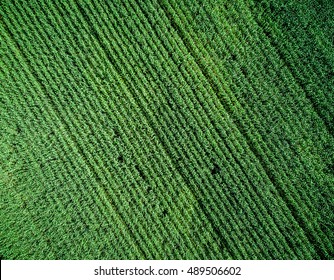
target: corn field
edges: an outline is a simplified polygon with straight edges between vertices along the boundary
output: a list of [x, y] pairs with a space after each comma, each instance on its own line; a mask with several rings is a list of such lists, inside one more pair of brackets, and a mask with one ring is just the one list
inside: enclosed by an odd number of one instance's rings
[[123, 0], [55, 0], [0, 0], [0, 259], [334, 259], [334, 2], [330, 0], [235, 0]]

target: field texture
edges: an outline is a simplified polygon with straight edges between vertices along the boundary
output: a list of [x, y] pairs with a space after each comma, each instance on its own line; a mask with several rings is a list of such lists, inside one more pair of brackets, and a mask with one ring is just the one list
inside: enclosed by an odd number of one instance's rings
[[232, 1], [212, 0], [54, 0], [0, 0], [0, 256], [5, 259], [334, 259], [334, 0], [238, 0]]

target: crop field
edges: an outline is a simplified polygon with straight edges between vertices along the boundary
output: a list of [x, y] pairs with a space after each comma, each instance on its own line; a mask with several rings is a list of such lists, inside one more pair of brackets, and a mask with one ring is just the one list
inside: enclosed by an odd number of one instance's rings
[[0, 0], [0, 259], [334, 259], [334, 0], [110, 0]]

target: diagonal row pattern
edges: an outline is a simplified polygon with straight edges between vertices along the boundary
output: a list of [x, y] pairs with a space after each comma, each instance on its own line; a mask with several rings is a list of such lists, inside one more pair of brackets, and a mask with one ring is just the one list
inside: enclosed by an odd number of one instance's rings
[[[0, 209], [0, 256], [9, 259], [330, 259], [334, 257], [334, 203], [333, 70], [332, 21], [327, 15], [334, 5], [326, 3], [327, 9], [319, 8], [318, 1], [222, 1], [183, 0], [69, 1], [6, 0], [0, 2]], [[318, 21], [328, 18], [328, 25]]]

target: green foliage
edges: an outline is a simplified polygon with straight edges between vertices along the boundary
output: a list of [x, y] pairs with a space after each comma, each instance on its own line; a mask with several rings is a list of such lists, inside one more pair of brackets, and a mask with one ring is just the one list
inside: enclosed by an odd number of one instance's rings
[[334, 9], [333, 1], [194, 1], [190, 0], [86, 1], [15, 1], [1, 1], [0, 11], [0, 257], [6, 259], [333, 259], [334, 255], [334, 146], [333, 121], [334, 117], [332, 28], [334, 21], [328, 12]]

